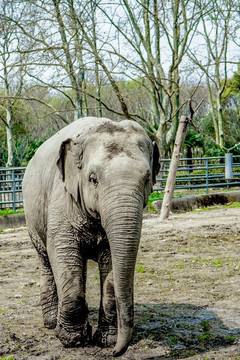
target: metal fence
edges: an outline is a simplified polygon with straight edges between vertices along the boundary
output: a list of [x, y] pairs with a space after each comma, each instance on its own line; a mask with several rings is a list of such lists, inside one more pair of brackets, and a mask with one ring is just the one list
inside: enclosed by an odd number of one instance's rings
[[[210, 188], [222, 187], [223, 188], [228, 188], [232, 186], [240, 186], [240, 156], [234, 156], [231, 163], [232, 173], [232, 178], [230, 179], [225, 177], [225, 156], [220, 157], [197, 158], [189, 159], [180, 159], [175, 185], [175, 190], [186, 189], [186, 191], [196, 189], [204, 189], [207, 194]], [[11, 209], [15, 210], [23, 207], [22, 190], [22, 181], [25, 169], [24, 166], [20, 168], [0, 168], [0, 209]], [[154, 190], [162, 192], [165, 188], [170, 163], [171, 159], [163, 159], [160, 161], [161, 167]]]
[[19, 168], [0, 168], [0, 209], [11, 209], [16, 210], [23, 207], [22, 190], [22, 181], [25, 169], [24, 167]]
[[[214, 188], [219, 187], [228, 188], [232, 186], [240, 186], [240, 156], [231, 156], [229, 165], [229, 157], [227, 156], [223, 156], [219, 157], [194, 158], [190, 159], [184, 158], [180, 159], [177, 174], [174, 190], [187, 189], [187, 190], [198, 189], [205, 189], [205, 192], [208, 194], [210, 188]], [[160, 161], [161, 163], [161, 168], [157, 182], [154, 188], [155, 191], [164, 191], [171, 159], [164, 159]]]

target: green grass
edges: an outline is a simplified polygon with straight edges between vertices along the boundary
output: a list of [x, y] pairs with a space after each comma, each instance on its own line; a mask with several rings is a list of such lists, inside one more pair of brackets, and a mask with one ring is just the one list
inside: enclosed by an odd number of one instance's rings
[[193, 210], [192, 212], [200, 212], [212, 210], [216, 210], [222, 207], [223, 208], [240, 208], [240, 203], [231, 203], [233, 204], [223, 205], [220, 204], [218, 205], [206, 207], [201, 207], [203, 208]]
[[223, 261], [220, 259], [214, 258], [211, 262], [211, 259], [206, 259], [199, 257], [194, 257], [194, 260], [198, 262], [206, 262], [204, 263], [209, 264], [213, 266], [217, 269], [221, 267], [223, 265]]
[[4, 358], [6, 357], [0, 357], [0, 360], [15, 360], [15, 358], [14, 357], [10, 357]]
[[168, 345], [175, 345], [176, 344], [178, 340], [178, 336], [172, 336], [168, 341]]
[[239, 208], [240, 207], [240, 203], [232, 203], [234, 204], [224, 205], [222, 206], [225, 208]]
[[164, 193], [165, 192], [162, 192], [156, 191], [152, 193], [149, 197], [148, 201], [148, 205], [150, 205], [151, 207], [152, 202], [160, 199], [163, 199]]
[[[154, 191], [149, 197], [148, 201], [148, 205], [151, 206], [152, 202], [156, 201], [157, 200], [162, 200], [164, 196], [164, 192]], [[178, 191], [176, 192], [175, 190], [173, 198], [181, 198], [185, 196], [187, 195], [183, 193]]]
[[185, 253], [192, 253], [192, 250], [190, 249], [184, 248], [183, 247], [181, 251]]
[[0, 216], [7, 216], [9, 215], [22, 213], [25, 211], [22, 209], [18, 209], [20, 210], [15, 211], [8, 209], [4, 210], [0, 210]]
[[202, 212], [211, 210], [215, 210], [219, 209], [219, 206], [211, 206], [207, 207], [201, 207], [203, 208], [193, 210], [192, 212]]
[[209, 332], [210, 328], [210, 322], [206, 320], [203, 320], [201, 323], [202, 329], [204, 333]]
[[179, 269], [183, 269], [183, 265], [182, 264], [178, 264], [177, 267]]
[[145, 274], [146, 272], [145, 266], [142, 264], [138, 264], [136, 267], [136, 272], [140, 274]]
[[215, 259], [215, 260], [211, 262], [211, 265], [215, 266], [216, 269], [217, 267], [217, 269], [221, 267], [222, 265], [222, 260], [220, 259]]

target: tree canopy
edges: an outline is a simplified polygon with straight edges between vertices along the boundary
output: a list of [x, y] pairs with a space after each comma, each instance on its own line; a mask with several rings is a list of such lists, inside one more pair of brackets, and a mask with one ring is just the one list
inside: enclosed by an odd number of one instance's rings
[[[82, 116], [106, 116], [114, 119], [123, 117], [137, 121], [147, 130], [152, 139], [157, 142], [162, 158], [170, 155], [178, 124], [181, 114], [189, 115], [189, 98], [194, 106], [202, 102], [195, 116], [196, 128], [202, 142], [210, 141], [211, 146], [221, 149], [238, 143], [239, 103], [239, 17], [238, 1], [234, 0], [221, 1], [191, 0], [122, 0], [107, 2], [100, 0], [21, 0], [0, 0], [0, 135], [1, 139], [0, 152], [0, 166], [25, 164], [30, 155], [39, 144], [58, 129]], [[201, 152], [205, 153], [207, 148], [203, 146]], [[196, 152], [200, 151], [200, 147], [196, 145]], [[205, 135], [213, 139], [207, 141]]]

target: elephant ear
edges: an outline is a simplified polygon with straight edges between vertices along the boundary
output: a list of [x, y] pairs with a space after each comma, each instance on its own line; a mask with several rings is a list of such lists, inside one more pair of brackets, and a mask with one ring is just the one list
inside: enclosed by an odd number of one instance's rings
[[158, 147], [155, 141], [153, 143], [153, 152], [152, 169], [152, 182], [154, 185], [156, 181], [156, 177], [158, 174], [160, 169], [160, 165], [159, 161], [160, 155]]
[[79, 169], [81, 168], [80, 163], [80, 153], [78, 158], [76, 152], [76, 147], [78, 144], [71, 139], [66, 139], [68, 140], [63, 141], [59, 150], [59, 157], [57, 161], [57, 165], [61, 175], [62, 180], [66, 189], [72, 196], [76, 202], [79, 202]]

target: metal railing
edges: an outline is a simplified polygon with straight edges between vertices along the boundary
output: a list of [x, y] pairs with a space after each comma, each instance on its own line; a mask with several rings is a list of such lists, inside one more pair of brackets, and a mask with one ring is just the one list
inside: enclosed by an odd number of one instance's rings
[[23, 207], [22, 188], [22, 181], [25, 169], [24, 167], [19, 167], [15, 168], [0, 168], [0, 209], [11, 209], [16, 210]]
[[[232, 186], [240, 186], [240, 156], [233, 156], [232, 167], [233, 177], [229, 179], [225, 177], [225, 156], [219, 157], [194, 158], [190, 159], [184, 158], [180, 159], [174, 188], [175, 190], [184, 189], [192, 190], [193, 189], [205, 189], [208, 195], [209, 188], [222, 187], [228, 188]], [[164, 191], [171, 159], [163, 159], [159, 162], [161, 163], [161, 168], [157, 182], [154, 188], [155, 191]]]
[[[233, 156], [232, 169], [233, 167], [233, 175], [232, 179], [225, 179], [225, 157], [216, 157], [184, 159], [180, 159], [174, 190], [186, 189], [186, 191], [196, 189], [205, 189], [207, 194], [210, 188], [220, 187], [227, 188], [234, 186], [240, 186], [240, 156]], [[23, 207], [22, 190], [22, 181], [25, 169], [24, 167], [19, 168], [0, 168], [0, 209], [11, 209], [15, 210], [19, 208]], [[156, 185], [154, 187], [154, 191], [164, 191], [171, 159], [161, 159], [161, 169], [158, 176]]]

